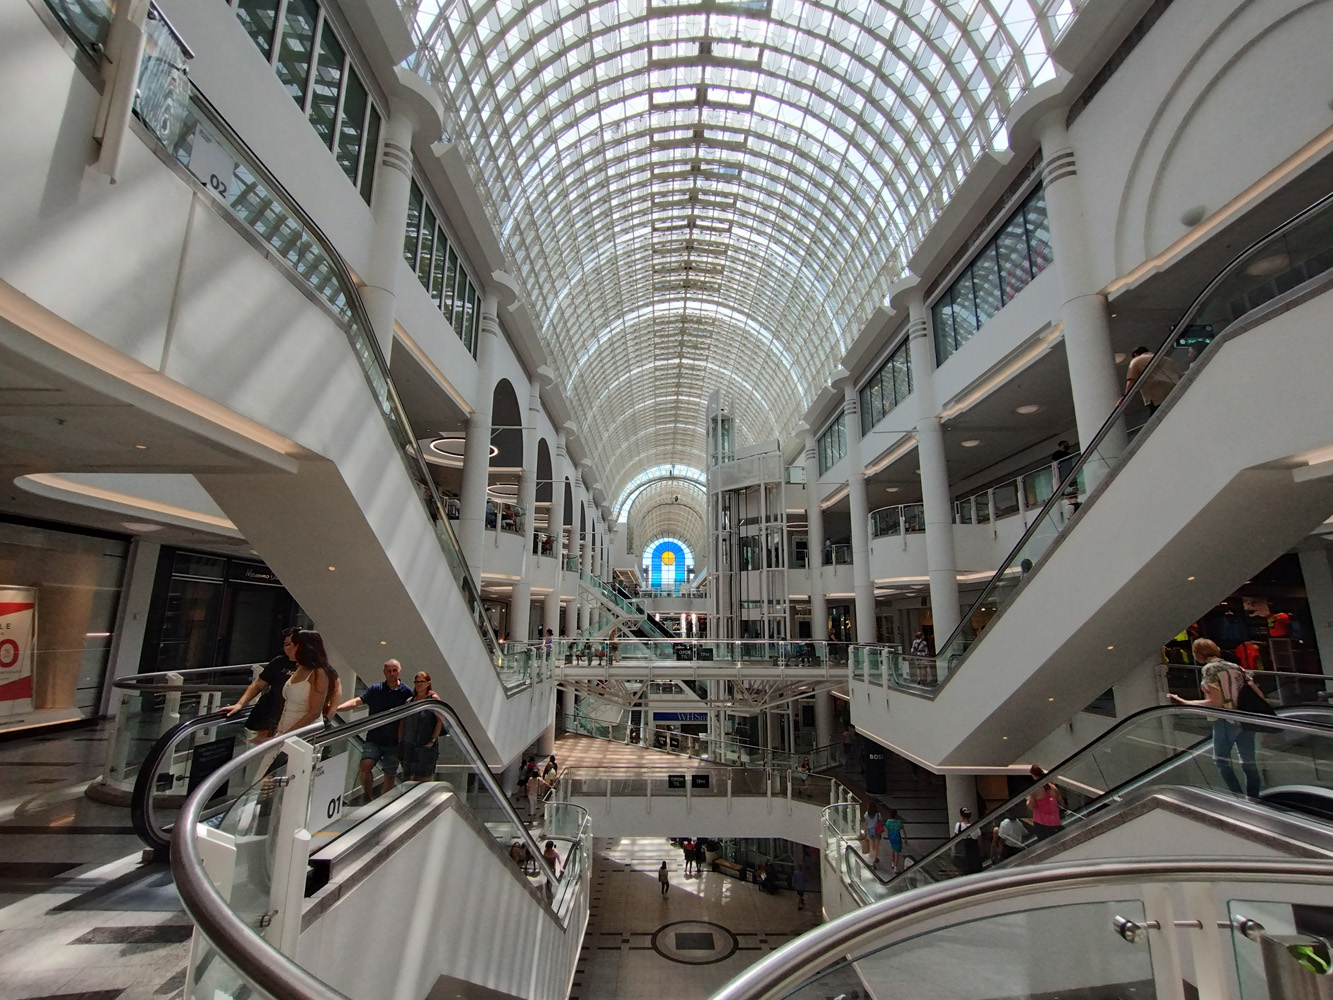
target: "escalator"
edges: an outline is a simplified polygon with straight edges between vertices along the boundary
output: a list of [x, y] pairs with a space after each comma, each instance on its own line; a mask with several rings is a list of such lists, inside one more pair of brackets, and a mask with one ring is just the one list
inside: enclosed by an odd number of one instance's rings
[[[369, 996], [389, 980], [407, 995], [455, 995], [464, 985], [497, 996], [549, 1000], [567, 996], [588, 913], [591, 835], [585, 811], [567, 803], [546, 803], [534, 826], [524, 823], [503, 793], [463, 724], [448, 705], [430, 699], [325, 730], [319, 722], [279, 740], [246, 750], [197, 783], [172, 830], [172, 867], [182, 901], [199, 929], [188, 974], [192, 995], [235, 995], [244, 973], [257, 974], [270, 995], [292, 995], [267, 985], [292, 967], [320, 988], [313, 995]], [[368, 800], [361, 790], [360, 737], [371, 728], [396, 724], [409, 746], [400, 781], [388, 788], [378, 779]], [[401, 949], [365, 949], [365, 929], [390, 914], [412, 914], [402, 938], [418, 961], [405, 968]], [[475, 961], [503, 941], [505, 963]], [[554, 847], [555, 861], [542, 856]]]
[[[986, 869], [1052, 861], [1076, 845], [1088, 852], [1089, 822], [1160, 789], [1197, 789], [1221, 796], [1231, 795], [1212, 759], [1212, 721], [1221, 716], [1254, 723], [1254, 716], [1189, 707], [1152, 708], [1127, 717], [1095, 741], [1048, 772], [1042, 781], [1056, 787], [1063, 801], [1061, 833], [1039, 840], [1025, 790], [986, 814], [970, 828], [914, 862], [896, 877], [887, 870], [887, 852], [881, 852], [881, 871], [870, 866], [856, 843], [857, 803], [829, 808], [829, 825], [838, 829], [839, 836], [830, 836], [830, 848], [838, 853], [840, 874], [858, 902], [863, 905], [976, 872], [971, 855]], [[1272, 731], [1259, 735], [1256, 759], [1264, 784], [1258, 803], [1269, 810], [1293, 812], [1328, 823], [1333, 817], [1333, 707], [1304, 706], [1279, 710], [1279, 718], [1263, 720]], [[912, 831], [905, 832], [909, 859]], [[977, 843], [975, 854], [965, 843], [971, 839]]]
[[[115, 90], [135, 94], [135, 114], [123, 141], [124, 169], [136, 178], [76, 205], [68, 224], [85, 223], [108, 245], [137, 246], [144, 229], [179, 233], [174, 255], [152, 260], [152, 280], [174, 286], [170, 319], [159, 315], [131, 287], [136, 328], [170, 331], [171, 351], [140, 341], [132, 359], [107, 318], [124, 310], [102, 308], [70, 319], [102, 352], [74, 377], [103, 393], [148, 402], [122, 408], [127, 434], [138, 434], [138, 423], [174, 440], [207, 440], [211, 447], [184, 448], [159, 471], [192, 475], [256, 554], [271, 567], [347, 664], [375, 664], [390, 655], [431, 672], [440, 694], [458, 706], [489, 760], [511, 760], [550, 722], [541, 698], [515, 697], [535, 684], [527, 654], [501, 652], [429, 467], [395, 388], [387, 356], [393, 333], [373, 329], [357, 283], [334, 243], [188, 77], [189, 48], [155, 7], [144, 24], [149, 55], [137, 66], [103, 58], [112, 8], [52, 0], [47, 5], [94, 62], [119, 76]], [[22, 325], [20, 346], [39, 365], [59, 350], [54, 367], [71, 367], [68, 345], [49, 341], [41, 323]], [[72, 59], [68, 99], [93, 113], [102, 98]], [[132, 495], [155, 496], [156, 476], [126, 473], [119, 488]]]
[[[1219, 274], [1171, 329], [1144, 378], [1169, 362], [1188, 372], [1126, 448], [1126, 417], [1138, 401], [1130, 393], [1111, 414], [975, 602], [929, 668], [888, 650], [861, 648], [853, 672], [855, 725], [887, 745], [934, 766], [976, 767], [1009, 764], [1130, 672], [1157, 658], [1162, 640], [1218, 603], [1277, 555], [1288, 550], [1333, 514], [1333, 480], [1327, 460], [1333, 449], [1333, 409], [1307, 404], [1325, 394], [1326, 331], [1333, 317], [1333, 194], [1316, 203], [1244, 251]], [[1269, 292], [1273, 277], [1255, 263], [1280, 259], [1292, 278]], [[886, 688], [887, 697], [874, 698], [862, 684]], [[1082, 501], [1071, 515], [1067, 495]]]

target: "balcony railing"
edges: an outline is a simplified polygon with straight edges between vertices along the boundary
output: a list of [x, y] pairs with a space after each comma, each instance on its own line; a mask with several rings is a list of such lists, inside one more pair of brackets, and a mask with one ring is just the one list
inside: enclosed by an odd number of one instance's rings
[[870, 532], [871, 538], [901, 536], [911, 534], [920, 534], [926, 531], [923, 504], [918, 503], [886, 507], [875, 510], [869, 516]]

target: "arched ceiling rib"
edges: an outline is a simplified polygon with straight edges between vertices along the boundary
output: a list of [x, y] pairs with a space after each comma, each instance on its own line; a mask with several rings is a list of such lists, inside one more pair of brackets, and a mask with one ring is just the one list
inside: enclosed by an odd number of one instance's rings
[[672, 537], [684, 543], [696, 554], [706, 552], [706, 537], [704, 513], [705, 497], [700, 489], [687, 482], [668, 479], [650, 483], [637, 494], [630, 508], [628, 522], [633, 554], [637, 559], [648, 544], [663, 537]]
[[489, 213], [529, 297], [548, 351], [578, 414], [584, 440], [611, 496], [647, 468], [674, 463], [701, 466], [705, 403], [710, 390], [725, 387], [743, 410], [735, 414], [742, 443], [788, 434], [973, 163], [989, 148], [1004, 146], [1003, 119], [1017, 96], [1053, 75], [1050, 47], [1087, 0], [607, 0], [577, 5], [551, 0], [401, 0], [419, 45], [415, 66], [440, 86]]

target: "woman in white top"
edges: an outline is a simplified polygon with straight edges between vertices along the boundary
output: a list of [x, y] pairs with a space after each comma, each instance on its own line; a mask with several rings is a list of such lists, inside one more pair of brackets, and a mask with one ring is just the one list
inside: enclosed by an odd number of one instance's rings
[[330, 665], [321, 634], [312, 630], [301, 630], [293, 638], [297, 667], [288, 680], [283, 690], [284, 706], [274, 735], [281, 735], [303, 727], [317, 720], [330, 704], [337, 704], [338, 677]]

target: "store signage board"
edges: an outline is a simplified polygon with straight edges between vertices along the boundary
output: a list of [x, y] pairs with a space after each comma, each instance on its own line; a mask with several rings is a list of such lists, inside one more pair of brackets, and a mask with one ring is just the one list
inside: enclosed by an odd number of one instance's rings
[[343, 800], [348, 774], [350, 750], [315, 764], [307, 827], [313, 833], [317, 833], [331, 825], [341, 816], [344, 806]]
[[0, 719], [28, 713], [33, 709], [34, 669], [33, 652], [35, 641], [37, 592], [35, 588], [19, 587], [0, 587]]

